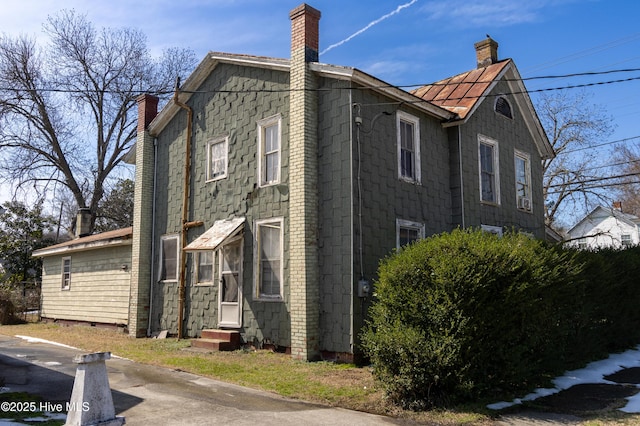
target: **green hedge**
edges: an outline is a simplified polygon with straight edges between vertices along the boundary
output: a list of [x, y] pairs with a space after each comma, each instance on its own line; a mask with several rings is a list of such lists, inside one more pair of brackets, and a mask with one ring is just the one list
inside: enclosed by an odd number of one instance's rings
[[426, 239], [406, 247], [381, 262], [375, 287], [376, 299], [371, 308], [369, 322], [362, 335], [364, 351], [373, 363], [374, 374], [392, 400], [407, 408], [419, 409], [481, 397], [499, 396], [540, 385], [549, 375], [583, 363], [607, 351], [640, 342], [640, 325], [639, 293], [627, 278], [628, 264], [633, 262], [639, 268], [638, 251], [598, 253], [584, 253], [552, 247], [521, 234], [511, 233], [501, 237], [479, 231], [457, 230]]

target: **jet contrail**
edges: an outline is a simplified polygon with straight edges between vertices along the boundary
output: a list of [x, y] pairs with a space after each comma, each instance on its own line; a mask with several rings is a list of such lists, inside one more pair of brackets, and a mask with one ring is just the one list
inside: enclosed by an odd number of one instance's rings
[[330, 46], [323, 50], [320, 54], [321, 55], [336, 47], [337, 47], [349, 41], [355, 37], [361, 34], [373, 26], [390, 17], [398, 13], [403, 9], [409, 7], [419, 0], [413, 0], [405, 4], [400, 5], [393, 11], [383, 16], [378, 19], [371, 22], [365, 27], [341, 41]]

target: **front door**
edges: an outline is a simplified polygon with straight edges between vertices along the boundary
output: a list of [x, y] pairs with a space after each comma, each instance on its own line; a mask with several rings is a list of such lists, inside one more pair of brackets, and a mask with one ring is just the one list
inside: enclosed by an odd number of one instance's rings
[[226, 244], [220, 248], [219, 288], [218, 307], [218, 327], [240, 328], [242, 321], [242, 273], [241, 269], [242, 261], [242, 238], [239, 238]]

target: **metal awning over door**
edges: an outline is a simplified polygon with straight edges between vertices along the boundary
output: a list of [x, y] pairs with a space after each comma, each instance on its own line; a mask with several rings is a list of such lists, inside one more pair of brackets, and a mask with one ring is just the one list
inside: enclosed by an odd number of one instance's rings
[[184, 251], [212, 251], [217, 249], [227, 241], [233, 238], [241, 232], [245, 221], [244, 217], [235, 218], [220, 220], [216, 221], [209, 229], [184, 248]]

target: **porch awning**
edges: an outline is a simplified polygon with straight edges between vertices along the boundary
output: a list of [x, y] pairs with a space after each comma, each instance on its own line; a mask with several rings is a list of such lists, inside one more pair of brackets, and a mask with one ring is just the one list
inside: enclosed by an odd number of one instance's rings
[[183, 251], [208, 251], [215, 250], [226, 241], [234, 237], [242, 231], [245, 220], [245, 217], [235, 218], [215, 221], [213, 226], [185, 247]]

